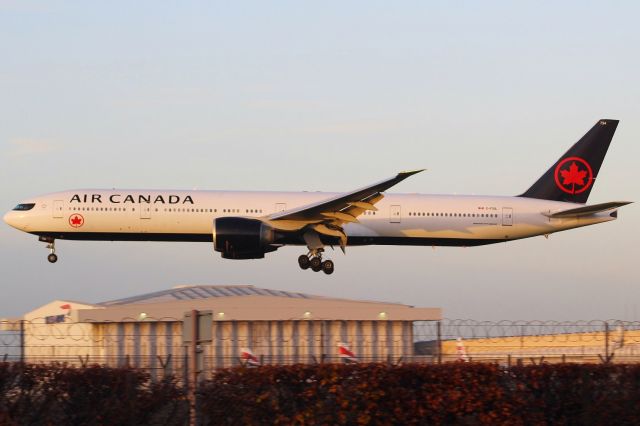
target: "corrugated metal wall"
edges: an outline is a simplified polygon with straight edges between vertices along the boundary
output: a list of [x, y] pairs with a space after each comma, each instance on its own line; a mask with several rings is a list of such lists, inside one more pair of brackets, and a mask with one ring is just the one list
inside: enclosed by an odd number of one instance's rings
[[[211, 369], [239, 365], [241, 350], [246, 347], [267, 364], [288, 364], [338, 360], [338, 345], [345, 342], [361, 361], [380, 361], [413, 355], [413, 327], [411, 321], [332, 321], [302, 320], [298, 321], [214, 321], [212, 328], [212, 343], [203, 345], [206, 369]], [[93, 324], [97, 349], [93, 353], [104, 358], [107, 364], [114, 366], [128, 363], [136, 367], [159, 369], [168, 362], [165, 371], [177, 373], [181, 372], [186, 351], [182, 344], [182, 322], [129, 322]]]

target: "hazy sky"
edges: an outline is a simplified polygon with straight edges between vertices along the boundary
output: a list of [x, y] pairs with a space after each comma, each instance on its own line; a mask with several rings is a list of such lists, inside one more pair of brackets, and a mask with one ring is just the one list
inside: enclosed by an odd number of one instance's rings
[[[234, 189], [347, 191], [415, 167], [429, 169], [394, 187], [393, 192], [453, 193], [515, 195], [525, 190], [601, 117], [622, 120], [589, 201], [640, 200], [637, 170], [640, 153], [640, 5], [636, 2], [372, 2], [142, 2], [0, 1], [0, 205], [5, 212], [26, 197], [72, 188]], [[16, 316], [59, 297], [95, 302], [187, 284], [245, 284], [331, 296], [389, 301], [443, 308], [445, 317], [483, 319], [640, 319], [639, 253], [640, 208], [635, 204], [622, 209], [618, 221], [527, 240], [476, 248], [366, 247], [328, 254], [337, 264], [333, 276], [299, 270], [296, 261], [303, 248], [287, 247], [256, 261], [223, 261], [208, 243], [57, 242], [58, 264], [46, 262], [47, 249], [36, 238], [0, 223], [0, 317]]]

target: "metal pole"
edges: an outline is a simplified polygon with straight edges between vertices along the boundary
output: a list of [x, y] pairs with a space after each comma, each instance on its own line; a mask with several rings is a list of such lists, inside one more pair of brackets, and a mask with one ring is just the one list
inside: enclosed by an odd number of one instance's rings
[[198, 328], [198, 318], [199, 310], [192, 310], [191, 313], [192, 330], [191, 337], [191, 341], [189, 347], [189, 367], [190, 377], [188, 389], [189, 409], [189, 422], [190, 426], [196, 426], [197, 422], [196, 405], [196, 397], [198, 376], [197, 365]]
[[320, 355], [321, 363], [324, 363], [325, 353], [325, 321], [323, 320], [319, 322], [321, 327], [320, 334], [321, 334], [320, 339]]
[[441, 325], [441, 321], [437, 321], [437, 363], [440, 364], [442, 363], [442, 344]]
[[608, 363], [610, 359], [609, 346], [609, 326], [608, 322], [604, 322], [605, 342], [605, 362]]
[[24, 320], [20, 320], [20, 361], [23, 365], [25, 361], [25, 322]]

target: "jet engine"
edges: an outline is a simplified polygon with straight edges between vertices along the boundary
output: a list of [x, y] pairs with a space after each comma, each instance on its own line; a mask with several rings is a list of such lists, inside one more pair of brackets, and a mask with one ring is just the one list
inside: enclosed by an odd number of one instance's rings
[[265, 253], [277, 250], [278, 246], [273, 244], [275, 241], [275, 232], [271, 227], [256, 219], [233, 217], [222, 217], [214, 220], [213, 225], [213, 235], [214, 249], [221, 253], [222, 257], [228, 259], [255, 259], [264, 258]]

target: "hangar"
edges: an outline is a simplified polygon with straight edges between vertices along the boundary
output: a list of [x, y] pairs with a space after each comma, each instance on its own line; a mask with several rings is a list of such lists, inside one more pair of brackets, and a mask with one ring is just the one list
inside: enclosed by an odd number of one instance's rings
[[[243, 364], [242, 354], [247, 351], [266, 364], [277, 364], [339, 361], [341, 347], [348, 347], [358, 360], [367, 361], [397, 360], [414, 356], [414, 321], [437, 321], [441, 319], [441, 308], [419, 308], [401, 304], [336, 298], [254, 287], [250, 285], [183, 285], [166, 290], [93, 304], [69, 300], [56, 300], [27, 313], [21, 320], [25, 362], [65, 361], [71, 363], [98, 363], [112, 366], [129, 365], [167, 373], [178, 374], [185, 368], [185, 346], [183, 342], [183, 321], [185, 313], [194, 309], [211, 312], [210, 342], [201, 344], [205, 370]], [[10, 326], [5, 322], [5, 329], [17, 330], [17, 322]]]

